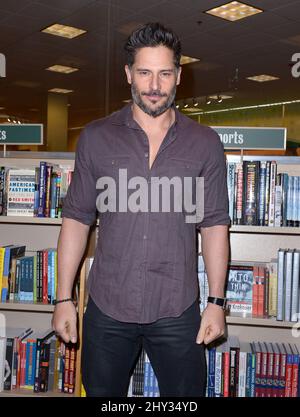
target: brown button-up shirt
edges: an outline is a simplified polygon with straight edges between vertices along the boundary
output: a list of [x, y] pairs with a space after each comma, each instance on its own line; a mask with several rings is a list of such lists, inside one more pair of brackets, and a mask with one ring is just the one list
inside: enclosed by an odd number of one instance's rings
[[[93, 121], [86, 126], [80, 135], [76, 152], [74, 174], [63, 205], [62, 216], [90, 225], [99, 217], [100, 231], [94, 259], [88, 278], [88, 289], [90, 295], [98, 307], [106, 314], [120, 321], [140, 323], [149, 323], [161, 318], [178, 316], [197, 299], [199, 291], [197, 273], [197, 229], [217, 225], [226, 225], [230, 223], [228, 212], [228, 195], [226, 179], [226, 163], [222, 144], [217, 133], [210, 128], [199, 124], [183, 115], [175, 108], [175, 121], [165, 136], [150, 170], [149, 167], [149, 142], [146, 134], [133, 118], [130, 103], [122, 109], [105, 118]], [[153, 177], [183, 178], [188, 177], [204, 177], [204, 217], [197, 223], [186, 223], [186, 211], [177, 212], [170, 204], [171, 210], [135, 210], [125, 210], [123, 197], [121, 199], [118, 186], [120, 169], [126, 170], [128, 181], [134, 177], [143, 177], [149, 185]], [[96, 181], [106, 176], [113, 178], [116, 183], [116, 210], [103, 212], [99, 207], [99, 197], [105, 190], [99, 188]], [[129, 198], [138, 188], [130, 187], [126, 190]], [[123, 182], [121, 186], [123, 192], [127, 184]], [[151, 207], [151, 195], [146, 206]]]

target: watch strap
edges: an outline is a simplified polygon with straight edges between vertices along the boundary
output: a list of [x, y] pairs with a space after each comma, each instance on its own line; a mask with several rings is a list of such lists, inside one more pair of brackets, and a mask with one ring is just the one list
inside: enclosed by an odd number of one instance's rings
[[226, 298], [222, 298], [214, 297], [209, 296], [207, 299], [207, 302], [210, 303], [215, 304], [221, 307], [225, 310], [226, 308], [226, 300], [227, 302]]

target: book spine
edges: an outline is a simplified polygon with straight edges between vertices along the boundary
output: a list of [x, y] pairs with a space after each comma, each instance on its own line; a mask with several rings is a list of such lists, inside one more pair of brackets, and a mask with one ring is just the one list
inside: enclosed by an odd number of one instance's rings
[[291, 311], [291, 321], [293, 322], [297, 322], [300, 318], [299, 313], [300, 315], [300, 311], [298, 311], [299, 290], [300, 280], [300, 252], [299, 250], [295, 250], [293, 254], [292, 278], [292, 290]]
[[261, 161], [260, 164], [259, 185], [259, 202], [258, 221], [258, 225], [263, 226], [264, 226], [265, 218], [264, 220], [265, 214], [265, 203], [266, 183], [266, 161]]
[[269, 226], [273, 227], [275, 222], [275, 192], [276, 178], [276, 174], [277, 166], [276, 161], [272, 161], [271, 163], [270, 172], [270, 194], [269, 213]]
[[276, 317], [278, 321], [282, 321], [283, 319], [284, 299], [284, 268], [285, 250], [279, 248], [278, 253], [278, 271], [277, 292], [277, 317]]
[[40, 163], [40, 167], [39, 174], [40, 172], [39, 181], [39, 202], [37, 214], [37, 217], [44, 217], [45, 213], [45, 209], [46, 189], [46, 184], [47, 166], [46, 162], [42, 161]]
[[270, 195], [270, 166], [271, 162], [269, 161], [267, 161], [266, 166], [266, 180], [265, 199], [265, 217], [264, 215], [265, 226], [269, 226], [269, 213]]
[[286, 321], [290, 321], [291, 315], [291, 304], [292, 292], [291, 294], [292, 288], [292, 278], [293, 256], [293, 252], [292, 250], [288, 250], [285, 254], [285, 267], [284, 271], [285, 277], [285, 282], [284, 303], [284, 320]]
[[236, 202], [236, 223], [234, 224], [241, 225], [243, 221], [243, 164], [239, 162], [236, 166], [237, 172], [237, 181]]

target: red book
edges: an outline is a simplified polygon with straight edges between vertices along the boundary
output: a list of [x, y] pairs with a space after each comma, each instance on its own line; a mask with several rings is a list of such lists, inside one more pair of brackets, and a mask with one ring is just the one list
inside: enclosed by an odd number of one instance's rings
[[274, 354], [273, 350], [272, 345], [271, 343], [264, 343], [265, 346], [267, 351], [267, 373], [266, 392], [266, 396], [269, 397], [273, 397], [274, 395]]
[[264, 312], [265, 286], [265, 267], [263, 266], [259, 266], [258, 269], [259, 269], [258, 276], [259, 274], [258, 283], [258, 309], [257, 313], [258, 317], [263, 318], [264, 316]]
[[291, 397], [292, 395], [292, 383], [293, 363], [293, 354], [291, 349], [289, 345], [284, 343], [284, 347], [286, 352], [286, 360], [285, 379], [285, 397]]
[[225, 397], [229, 397], [229, 387], [230, 381], [229, 377], [230, 373], [230, 361], [229, 346], [227, 342], [225, 342], [222, 347], [222, 356], [223, 382], [223, 396]]
[[253, 342], [252, 344], [251, 342], [251, 347], [254, 354], [255, 352], [256, 360], [255, 379], [255, 397], [260, 397], [262, 396], [261, 389], [261, 364], [262, 360], [261, 356], [262, 356], [259, 344], [258, 342]]
[[287, 354], [282, 343], [278, 343], [277, 345], [279, 349], [280, 353], [280, 374], [279, 372], [280, 378], [280, 384], [279, 397], [285, 397], [286, 376], [286, 368]]
[[299, 364], [299, 354], [298, 350], [297, 345], [294, 344], [290, 344], [291, 349], [293, 354], [293, 361], [292, 372], [291, 391], [291, 396], [293, 397], [297, 397], [298, 386]]
[[261, 388], [260, 393], [261, 391], [261, 397], [267, 397], [267, 377], [268, 357], [268, 353], [266, 347], [264, 343], [259, 342], [259, 345], [261, 353], [261, 368], [260, 372]]
[[26, 362], [26, 356], [27, 340], [25, 339], [26, 340], [22, 340], [21, 344], [20, 355], [20, 372], [19, 387], [21, 387], [25, 385], [25, 380]]

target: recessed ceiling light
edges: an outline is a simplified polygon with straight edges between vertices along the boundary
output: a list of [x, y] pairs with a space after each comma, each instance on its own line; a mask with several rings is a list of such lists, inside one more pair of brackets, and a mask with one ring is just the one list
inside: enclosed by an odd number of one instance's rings
[[0, 107], [0, 110], [4, 110], [6, 108], [4, 107]]
[[188, 64], [191, 63], [199, 61], [201, 61], [197, 58], [191, 57], [182, 55], [180, 61], [180, 65]]
[[78, 71], [78, 68], [66, 66], [60, 65], [54, 65], [47, 68], [45, 69], [50, 71], [57, 72], [67, 74], [74, 73], [72, 72]]
[[131, 99], [127, 99], [122, 101], [125, 103], [128, 103], [132, 101]]
[[49, 92], [60, 93], [65, 94], [73, 92], [74, 90], [65, 89], [61, 88], [53, 88], [48, 90]]
[[250, 5], [242, 3], [238, 1], [231, 1], [233, 2], [226, 3], [218, 7], [217, 7], [204, 12], [206, 13], [226, 20], [233, 21], [239, 20], [250, 16], [259, 13], [263, 12], [263, 10], [253, 7]]
[[275, 80], [278, 80], [279, 78], [274, 76], [262, 74], [262, 75], [253, 76], [249, 77], [246, 77], [247, 79], [259, 82], [263, 82]]
[[72, 39], [81, 35], [87, 32], [86, 30], [80, 29], [75, 27], [58, 24], [54, 24], [42, 30], [41, 32], [70, 39]]

